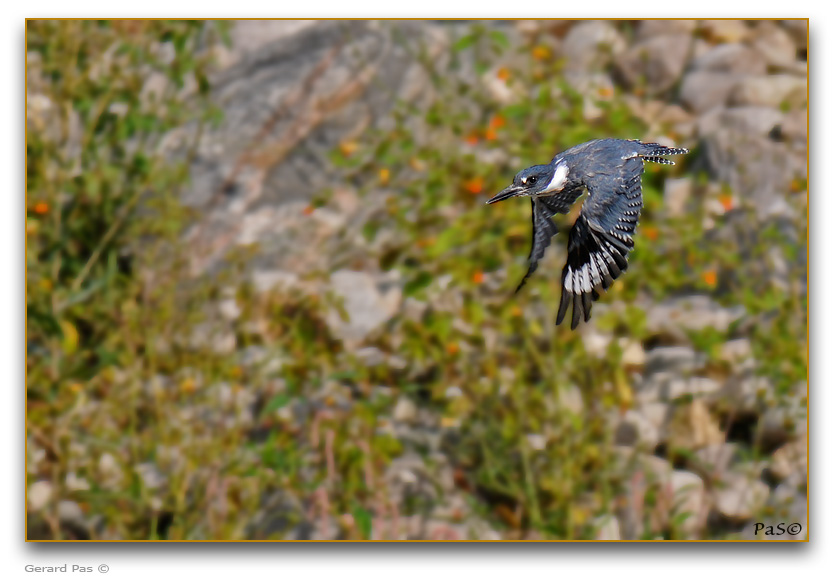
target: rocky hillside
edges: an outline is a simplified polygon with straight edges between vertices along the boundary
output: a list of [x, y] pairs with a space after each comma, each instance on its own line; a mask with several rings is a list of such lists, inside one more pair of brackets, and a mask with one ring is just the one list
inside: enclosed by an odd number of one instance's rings
[[[53, 424], [31, 431], [27, 450], [30, 526], [48, 537], [211, 539], [771, 539], [754, 535], [754, 522], [800, 524], [805, 535], [807, 496], [807, 21], [721, 21], [535, 21], [489, 22], [240, 21], [230, 28], [230, 44], [211, 48], [210, 98], [222, 111], [222, 121], [210, 126], [191, 122], [166, 133], [157, 150], [170, 160], [187, 160], [190, 179], [179, 198], [194, 218], [180, 235], [186, 261], [171, 280], [170, 316], [137, 357], [124, 357], [63, 396]], [[644, 180], [645, 209], [629, 271], [594, 307], [594, 317], [575, 332], [554, 325], [565, 240], [558, 237], [523, 293], [513, 296], [529, 246], [529, 205], [482, 206], [521, 169], [585, 139], [611, 136], [657, 141], [693, 150], [677, 167], [647, 170]], [[147, 77], [142, 94], [165, 90], [165, 77]], [[149, 320], [164, 310], [138, 300]], [[143, 252], [138, 240], [125, 244], [132, 255]], [[183, 95], [194, 100], [198, 88], [185, 84]]]

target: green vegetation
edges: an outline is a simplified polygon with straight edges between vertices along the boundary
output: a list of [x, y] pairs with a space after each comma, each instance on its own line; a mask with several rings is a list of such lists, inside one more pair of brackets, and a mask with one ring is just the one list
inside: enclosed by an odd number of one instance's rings
[[[621, 363], [622, 345], [613, 339], [603, 359], [588, 354], [581, 334], [553, 325], [558, 300], [561, 242], [557, 241], [521, 293], [511, 294], [524, 273], [529, 241], [529, 203], [512, 202], [486, 207], [483, 202], [507, 183], [518, 168], [549, 160], [556, 151], [598, 136], [640, 137], [645, 130], [618, 93], [598, 95], [599, 120], [585, 121], [585, 99], [562, 80], [561, 64], [539, 45], [511, 47], [501, 34], [480, 26], [453, 45], [454, 56], [475, 50], [478, 76], [493, 74], [520, 96], [509, 106], [491, 99], [476, 79], [431, 73], [437, 96], [427, 111], [402, 103], [393, 130], [366, 135], [355, 150], [333, 152], [333, 161], [362, 192], [389, 191], [388, 204], [364, 226], [367, 239], [394, 232], [373, 257], [381, 269], [401, 272], [405, 296], [428, 305], [421, 317], [402, 310], [368, 344], [408, 362], [405, 368], [364, 365], [331, 334], [324, 320], [332, 298], [277, 291], [261, 296], [242, 280], [246, 255], [230, 256], [225, 270], [212, 278], [187, 278], [188, 247], [180, 241], [189, 216], [176, 197], [187, 179], [187, 158], [173, 162], [159, 145], [166, 133], [185, 124], [218, 122], [207, 79], [212, 45], [226, 32], [215, 23], [157, 22], [29, 22], [28, 34], [30, 89], [51, 102], [43, 118], [30, 119], [27, 128], [27, 337], [29, 481], [50, 480], [58, 498], [78, 501], [88, 516], [98, 516], [93, 537], [172, 540], [282, 537], [303, 513], [317, 521], [333, 516], [347, 539], [386, 537], [373, 526], [396, 513], [383, 486], [386, 467], [409, 448], [426, 453], [424, 446], [399, 440], [388, 427], [395, 404], [404, 395], [438, 416], [442, 443], [472, 509], [507, 538], [594, 538], [597, 517], [613, 513], [629, 473], [612, 444], [611, 416], [633, 405], [632, 379]], [[755, 323], [743, 333], [751, 339], [760, 368], [781, 394], [806, 377], [806, 296], [802, 288], [807, 222], [793, 224], [800, 238], [791, 240], [775, 228], [750, 233], [751, 211], [726, 193], [696, 187], [697, 210], [673, 219], [664, 212], [662, 190], [665, 177], [684, 174], [697, 151], [673, 169], [649, 169], [644, 178], [645, 207], [629, 271], [594, 308], [594, 323], [617, 338], [647, 340], [645, 313], [636, 305], [688, 294], [708, 294], [725, 306], [743, 305]], [[206, 304], [231, 294], [242, 310], [234, 329], [236, 349], [225, 353], [188, 339], [207, 321]], [[276, 490], [304, 503], [280, 531], [264, 532], [251, 519]], [[727, 370], [714, 354], [740, 330], [725, 333], [708, 329], [690, 336], [694, 346], [716, 359], [709, 364], [717, 375]], [[771, 247], [781, 248], [791, 269], [783, 288], [761, 272]], [[676, 538], [686, 515], [648, 526], [650, 537]], [[140, 90], [152, 70], [166, 79], [164, 94], [146, 98]], [[524, 67], [492, 69], [495, 58], [511, 49], [523, 55]], [[47, 514], [43, 538], [73, 537]], [[756, 238], [742, 246], [714, 233], [732, 228]], [[165, 481], [158, 486], [137, 467], [154, 463]], [[645, 521], [651, 520], [658, 490], [647, 488]], [[404, 516], [421, 512], [431, 500], [414, 498]], [[244, 356], [250, 346], [268, 353], [253, 363]], [[710, 216], [710, 200], [733, 211]], [[420, 138], [413, 129], [415, 117], [426, 120]], [[576, 387], [583, 401], [564, 404]], [[543, 436], [547, 446], [532, 445], [530, 436]], [[36, 461], [32, 447], [46, 451]]]

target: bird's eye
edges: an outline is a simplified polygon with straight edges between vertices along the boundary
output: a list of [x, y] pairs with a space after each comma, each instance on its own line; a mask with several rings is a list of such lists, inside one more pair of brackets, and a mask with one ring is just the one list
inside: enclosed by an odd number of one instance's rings
[[537, 178], [534, 176], [532, 176], [527, 179], [527, 183], [530, 185], [532, 185], [536, 183], [537, 182]]

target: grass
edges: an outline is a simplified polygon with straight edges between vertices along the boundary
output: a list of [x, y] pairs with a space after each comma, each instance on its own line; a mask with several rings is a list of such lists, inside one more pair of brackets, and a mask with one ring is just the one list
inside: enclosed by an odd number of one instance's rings
[[[395, 127], [333, 151], [331, 161], [363, 195], [388, 197], [362, 230], [370, 243], [383, 231], [391, 234], [369, 256], [381, 271], [399, 271], [405, 297], [426, 307], [418, 317], [401, 310], [366, 343], [407, 364], [366, 366], [333, 335], [324, 321], [333, 297], [277, 291], [260, 295], [245, 281], [246, 249], [228, 257], [226, 268], [214, 277], [186, 279], [182, 273], [190, 250], [179, 241], [189, 215], [176, 198], [187, 181], [187, 158], [175, 164], [156, 147], [165, 132], [184, 124], [220, 122], [209, 87], [210, 51], [195, 48], [222, 41], [224, 28], [195, 22], [32, 22], [28, 23], [29, 93], [48, 96], [53, 116], [27, 124], [27, 481], [48, 480], [55, 490], [51, 504], [30, 519], [30, 535], [56, 539], [78, 536], [56, 520], [58, 499], [76, 500], [92, 521], [90, 537], [167, 540], [280, 538], [304, 520], [323, 531], [333, 524], [344, 539], [390, 538], [390, 523], [443, 504], [440, 466], [430, 467], [437, 450], [448, 456], [455, 484], [472, 511], [507, 538], [594, 538], [598, 521], [619, 507], [633, 473], [613, 444], [612, 417], [633, 406], [632, 376], [621, 365], [622, 346], [614, 339], [601, 359], [588, 353], [582, 335], [554, 326], [562, 245], [557, 241], [521, 294], [513, 296], [529, 247], [529, 204], [512, 202], [486, 208], [484, 199], [504, 186], [518, 168], [548, 160], [558, 151], [596, 136], [643, 137], [645, 129], [617, 91], [594, 98], [602, 114], [594, 121], [584, 120], [585, 99], [562, 80], [561, 63], [537, 43], [513, 47], [501, 32], [479, 24], [450, 47], [452, 61], [472, 59], [476, 75], [443, 75], [426, 62], [436, 97], [425, 111], [403, 102], [394, 113]], [[693, 293], [706, 294], [725, 306], [743, 305], [754, 324], [743, 330], [693, 332], [691, 343], [710, 356], [714, 373], [729, 372], [715, 355], [725, 341], [738, 335], [750, 338], [761, 373], [773, 383], [777, 403], [807, 377], [806, 312], [804, 245], [807, 222], [792, 223], [795, 239], [776, 228], [742, 228], [756, 218], [743, 204], [710, 218], [709, 199], [726, 204], [726, 193], [696, 186], [692, 211], [674, 219], [665, 213], [662, 190], [665, 177], [686, 175], [697, 150], [673, 170], [649, 170], [643, 179], [645, 207], [628, 275], [622, 277], [595, 309], [595, 325], [616, 339], [647, 340], [646, 315], [639, 305]], [[425, 457], [433, 491], [394, 502], [386, 476], [392, 461], [412, 453]], [[681, 538], [685, 514], [672, 515], [659, 485], [648, 485], [641, 499], [647, 537]], [[430, 413], [437, 442], [402, 437], [391, 421], [396, 404], [404, 398]], [[207, 326], [218, 322], [207, 306], [232, 295], [241, 315], [225, 327], [234, 348], [218, 348]], [[762, 266], [775, 246], [789, 258], [788, 287], [773, 283]], [[166, 91], [155, 101], [137, 96], [150, 67], [167, 78]], [[482, 88], [485, 75], [496, 75], [517, 97], [503, 105]], [[713, 234], [735, 227], [753, 238], [739, 245]], [[327, 192], [311, 192], [318, 207], [329, 204]], [[160, 41], [173, 52], [173, 59], [160, 58]], [[414, 132], [414, 118], [423, 119], [424, 132]]]

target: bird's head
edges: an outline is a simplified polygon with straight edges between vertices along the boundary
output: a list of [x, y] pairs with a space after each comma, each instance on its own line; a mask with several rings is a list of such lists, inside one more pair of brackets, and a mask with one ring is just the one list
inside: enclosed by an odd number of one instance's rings
[[562, 190], [567, 182], [568, 168], [564, 162], [560, 161], [552, 164], [531, 166], [519, 172], [514, 178], [512, 184], [491, 198], [485, 203], [490, 204], [517, 196], [533, 196], [553, 193]]

